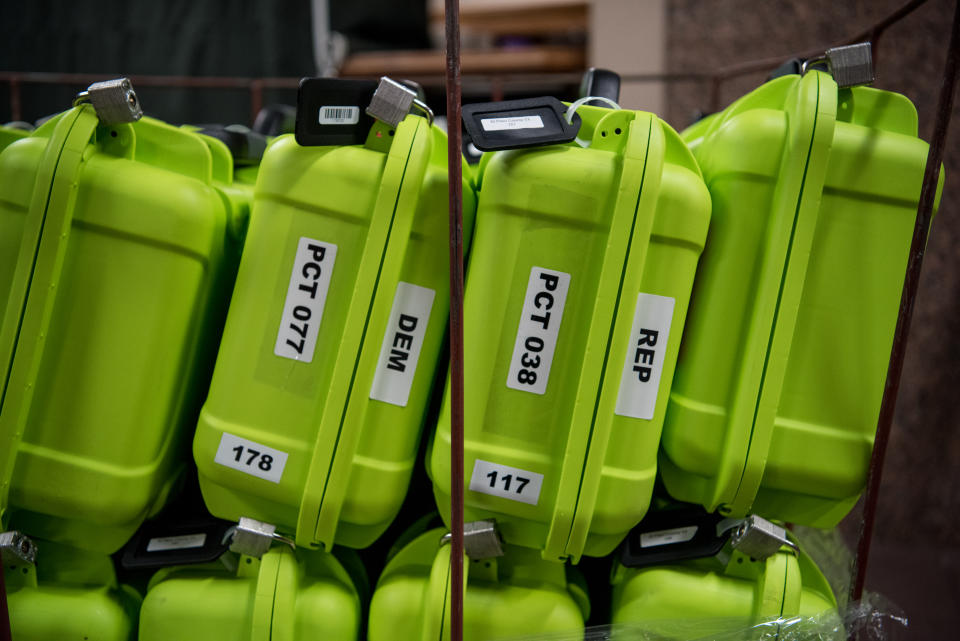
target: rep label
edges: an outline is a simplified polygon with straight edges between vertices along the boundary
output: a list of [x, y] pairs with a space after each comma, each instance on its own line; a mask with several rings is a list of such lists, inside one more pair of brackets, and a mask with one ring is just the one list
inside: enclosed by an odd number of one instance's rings
[[569, 274], [534, 266], [531, 270], [507, 379], [507, 388], [543, 395], [546, 390], [570, 280]]
[[528, 471], [513, 467], [476, 459], [469, 487], [471, 491], [487, 494], [533, 505], [537, 505], [544, 478], [542, 474]]
[[641, 419], [653, 419], [673, 314], [675, 298], [642, 293], [638, 294], [630, 339], [624, 364], [615, 411], [617, 415]]
[[416, 371], [435, 295], [435, 290], [400, 281], [397, 288], [370, 392], [370, 398], [402, 407], [406, 407]]
[[280, 482], [288, 456], [285, 452], [224, 432], [221, 438], [215, 457], [215, 463], [219, 464], [274, 483]]
[[338, 246], [301, 236], [298, 244], [274, 351], [274, 355], [307, 363], [312, 362], [313, 355]]

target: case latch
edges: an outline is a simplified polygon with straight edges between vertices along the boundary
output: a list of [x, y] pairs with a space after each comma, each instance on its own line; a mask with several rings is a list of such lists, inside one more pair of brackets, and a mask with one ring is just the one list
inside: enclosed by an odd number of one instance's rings
[[28, 566], [35, 565], [36, 561], [37, 548], [33, 541], [18, 531], [8, 531], [0, 533], [0, 557], [4, 566]]
[[429, 123], [433, 122], [434, 114], [426, 104], [417, 98], [417, 92], [387, 77], [381, 77], [380, 82], [366, 110], [367, 114], [394, 127], [400, 124], [414, 106], [427, 116]]
[[85, 91], [78, 94], [74, 102], [75, 106], [82, 103], [88, 102], [92, 104], [99, 119], [105, 124], [116, 124], [137, 122], [143, 115], [141, 105], [129, 79], [125, 78], [121, 78], [91, 84]]
[[[470, 559], [479, 560], [504, 556], [501, 539], [494, 520], [483, 520], [464, 523], [464, 551]], [[449, 544], [453, 536], [449, 533], [442, 538], [441, 544]]]
[[821, 63], [826, 63], [828, 71], [833, 77], [839, 88], [847, 88], [862, 85], [871, 84], [875, 78], [872, 55], [872, 47], [870, 42], [860, 43], [832, 48], [826, 51], [823, 57], [804, 61], [801, 68], [801, 73], [805, 73], [814, 65]]
[[797, 553], [797, 547], [788, 537], [785, 529], [767, 520], [755, 515], [750, 515], [744, 520], [724, 521], [717, 525], [719, 535], [725, 529], [732, 530], [729, 542], [732, 548], [754, 559], [761, 560], [773, 556], [785, 545]]
[[279, 541], [295, 549], [295, 543], [288, 538], [276, 533], [276, 526], [246, 517], [241, 517], [237, 525], [229, 529], [224, 535], [224, 541], [230, 540], [229, 550], [233, 552], [257, 558], [262, 557], [270, 548], [274, 541]]

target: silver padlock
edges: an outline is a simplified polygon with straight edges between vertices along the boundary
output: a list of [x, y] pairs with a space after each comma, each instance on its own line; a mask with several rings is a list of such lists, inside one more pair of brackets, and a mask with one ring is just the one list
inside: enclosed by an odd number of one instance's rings
[[270, 548], [274, 540], [287, 544], [294, 550], [295, 546], [293, 541], [276, 533], [276, 525], [266, 523], [247, 517], [241, 517], [237, 525], [229, 529], [224, 536], [224, 540], [230, 540], [229, 548], [232, 552], [258, 558], [262, 557]]
[[[494, 520], [484, 520], [464, 523], [464, 553], [473, 560], [496, 558], [504, 555], [500, 536]], [[448, 533], [441, 539], [441, 544], [448, 544], [452, 539], [452, 535]]]
[[8, 566], [17, 566], [34, 565], [36, 561], [37, 549], [35, 544], [27, 537], [18, 531], [8, 531], [0, 533], [0, 555], [3, 565]]
[[832, 48], [826, 51], [824, 57], [805, 61], [802, 66], [802, 73], [806, 73], [813, 64], [825, 62], [829, 72], [833, 77], [839, 88], [847, 88], [862, 85], [871, 84], [875, 79], [872, 55], [872, 47], [870, 41], [851, 45]]
[[366, 113], [376, 119], [386, 123], [396, 128], [413, 108], [420, 109], [432, 124], [433, 118], [433, 113], [428, 106], [416, 97], [416, 92], [401, 84], [387, 77], [381, 77], [380, 82], [371, 100], [370, 105], [365, 109]]
[[141, 118], [143, 114], [139, 100], [128, 78], [120, 78], [91, 84], [87, 90], [78, 94], [74, 102], [75, 106], [88, 101], [94, 108], [99, 119], [105, 124], [118, 124], [135, 122]]
[[750, 515], [746, 519], [738, 520], [726, 520], [718, 524], [718, 534], [731, 529], [733, 530], [729, 542], [732, 548], [754, 559], [761, 560], [772, 556], [785, 546], [796, 552], [798, 547], [788, 537], [785, 529], [767, 520], [755, 515]]

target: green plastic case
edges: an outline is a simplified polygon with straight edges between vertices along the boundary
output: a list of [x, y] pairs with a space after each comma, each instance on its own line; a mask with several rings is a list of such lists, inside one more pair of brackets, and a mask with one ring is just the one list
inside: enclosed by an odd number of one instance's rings
[[639, 569], [627, 568], [617, 563], [613, 569], [612, 624], [638, 624], [645, 631], [675, 638], [699, 639], [728, 634], [768, 621], [798, 617], [814, 617], [836, 609], [836, 600], [826, 579], [806, 554], [786, 548], [764, 560], [754, 560], [735, 551], [724, 568], [713, 558]]
[[133, 641], [136, 637], [137, 619], [141, 601], [140, 595], [130, 586], [118, 585], [111, 559], [107, 556], [36, 540], [39, 549], [37, 566], [3, 565], [12, 638], [24, 641], [63, 641], [69, 639], [96, 641]]
[[713, 219], [700, 265], [663, 431], [660, 467], [667, 490], [674, 498], [737, 516], [752, 512], [774, 519], [822, 527], [833, 527], [853, 506], [866, 480], [928, 145], [917, 138], [917, 112], [906, 97], [865, 87], [839, 90], [831, 76], [815, 70], [804, 76], [783, 76], [746, 95], [713, 118], [695, 152], [713, 199]]
[[[577, 111], [583, 122], [579, 135], [590, 147], [574, 143], [484, 154], [480, 167], [477, 234], [471, 252], [465, 296], [465, 520], [496, 519], [506, 542], [541, 549], [545, 559], [558, 560], [609, 554], [645, 513], [653, 488], [661, 426], [697, 263], [710, 223], [710, 198], [693, 157], [670, 126], [649, 113], [584, 106]], [[449, 526], [450, 494], [450, 399], [448, 383], [429, 463], [438, 507]]]
[[160, 509], [185, 460], [185, 433], [195, 421], [210, 370], [240, 247], [229, 232], [245, 225], [247, 203], [242, 193], [229, 193], [233, 163], [223, 144], [145, 117], [135, 124], [101, 125], [91, 105], [69, 109], [0, 153], [0, 366], [0, 515], [29, 535], [106, 553], [119, 549], [146, 517]]
[[192, 639], [207, 641], [298, 641], [304, 639], [320, 639], [332, 641], [353, 641], [359, 638], [362, 619], [360, 598], [353, 578], [333, 555], [323, 551], [293, 550], [276, 544], [260, 559], [240, 555], [236, 570], [230, 570], [222, 563], [164, 568], [151, 579], [141, 612], [139, 641], [162, 641]]
[[[449, 285], [448, 274], [446, 136], [423, 118], [409, 115], [395, 130], [379, 122], [372, 127], [365, 145], [302, 147], [289, 134], [273, 140], [262, 159], [249, 232], [208, 398], [202, 410], [193, 447], [205, 503], [213, 514], [233, 521], [244, 515], [277, 525], [280, 531], [294, 533], [297, 545], [366, 547], [387, 528], [403, 502], [416, 456], [420, 433], [447, 326]], [[474, 187], [468, 172], [464, 173], [463, 235], [468, 242], [475, 209]]]
[[[582, 581], [568, 581], [567, 568], [563, 565], [542, 560], [535, 550], [506, 545], [504, 557], [473, 561], [464, 557], [463, 641], [480, 641], [567, 632], [571, 637], [582, 635], [584, 620], [589, 614], [589, 601]], [[367, 638], [371, 641], [390, 641], [397, 639], [412, 641], [441, 641], [450, 639], [448, 590], [450, 586], [450, 546], [440, 543], [447, 530], [436, 528], [421, 534], [400, 550], [388, 563], [379, 580], [371, 602]]]

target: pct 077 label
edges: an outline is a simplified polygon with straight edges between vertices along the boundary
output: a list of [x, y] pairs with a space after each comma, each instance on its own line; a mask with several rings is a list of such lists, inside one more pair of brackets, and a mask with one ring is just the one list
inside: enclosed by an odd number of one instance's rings
[[642, 293], [638, 294], [630, 338], [623, 368], [615, 413], [622, 416], [648, 420], [653, 418], [674, 309], [675, 298]]
[[543, 395], [546, 390], [570, 281], [570, 274], [534, 266], [531, 270], [506, 384], [509, 388]]
[[299, 240], [274, 351], [274, 355], [307, 363], [312, 362], [313, 355], [337, 252], [337, 246], [332, 244], [301, 236]]

